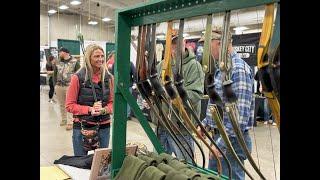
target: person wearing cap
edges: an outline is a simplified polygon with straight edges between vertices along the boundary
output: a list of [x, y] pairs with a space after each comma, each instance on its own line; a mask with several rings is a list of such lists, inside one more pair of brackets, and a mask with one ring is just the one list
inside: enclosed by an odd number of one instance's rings
[[[228, 53], [230, 59], [232, 63], [231, 76], [230, 76], [233, 83], [231, 87], [237, 98], [237, 106], [239, 114], [238, 122], [247, 146], [250, 152], [252, 151], [252, 145], [251, 138], [248, 130], [252, 128], [254, 120], [254, 94], [253, 90], [254, 76], [253, 72], [249, 65], [243, 60], [239, 56], [232, 46], [232, 41], [230, 32], [229, 32]], [[241, 180], [245, 180], [245, 173], [227, 149], [223, 140], [219, 134], [213, 136], [218, 146], [224, 151], [231, 164], [233, 177], [234, 179]], [[242, 163], [247, 159], [237, 139], [227, 114], [224, 111], [223, 116], [223, 121], [226, 131], [234, 149]], [[213, 59], [217, 62], [219, 58], [220, 49], [222, 45], [221, 39], [222, 35], [221, 30], [212, 30], [211, 43], [211, 54]], [[220, 67], [222, 67], [220, 63], [219, 67], [216, 64], [216, 71], [214, 75], [215, 90], [222, 99], [223, 102], [226, 102], [226, 98], [223, 93], [223, 82], [222, 77], [223, 73]], [[209, 126], [212, 128], [216, 127], [209, 109], [211, 102], [209, 101], [205, 118], [202, 122], [204, 126]], [[228, 175], [228, 166], [222, 156], [214, 146], [212, 146], [220, 156], [222, 164], [223, 175]], [[208, 168], [217, 172], [217, 162], [210, 154]], [[197, 130], [201, 132], [200, 128]]]
[[[182, 50], [183, 48], [182, 63], [182, 74], [184, 78], [183, 86], [187, 93], [190, 100], [196, 111], [196, 113], [200, 118], [201, 104], [201, 98], [203, 95], [204, 83], [203, 85], [204, 79], [204, 74], [202, 70], [201, 64], [197, 61], [194, 52], [190, 49], [186, 47], [186, 43], [183, 39]], [[179, 159], [183, 159], [183, 153], [188, 158], [185, 160], [192, 161], [185, 152], [181, 152], [165, 128], [160, 125], [157, 128], [157, 134], [160, 142], [163, 146], [166, 152], [171, 155], [173, 152]], [[172, 62], [171, 60], [172, 69], [176, 69], [175, 67], [176, 55], [178, 39], [178, 35], [173, 35], [172, 39], [171, 54]], [[179, 129], [187, 140], [189, 145], [191, 146], [194, 153], [194, 143], [192, 139], [181, 126], [180, 122], [176, 118], [173, 114], [171, 116], [172, 121], [176, 123], [177, 127], [181, 127]], [[162, 108], [165, 114], [169, 114], [170, 110], [164, 104]], [[161, 72], [162, 68], [163, 60], [157, 66], [157, 71]], [[152, 117], [155, 116], [151, 113], [152, 118], [154, 123], [158, 125], [156, 118]], [[181, 137], [177, 134], [178, 137], [183, 144], [184, 142]], [[188, 112], [189, 117], [194, 121], [190, 113]], [[188, 151], [189, 149], [185, 143], [184, 145]], [[176, 112], [179, 112], [179, 110], [175, 108]]]
[[80, 67], [80, 63], [75, 58], [71, 56], [69, 50], [63, 47], [59, 49], [59, 61], [56, 62], [56, 67], [54, 72], [54, 76], [56, 81], [55, 88], [56, 95], [60, 106], [61, 118], [60, 126], [62, 126], [67, 125], [65, 130], [71, 130], [72, 128], [72, 114], [66, 112], [65, 106], [66, 92], [71, 80], [71, 75], [75, 73]]

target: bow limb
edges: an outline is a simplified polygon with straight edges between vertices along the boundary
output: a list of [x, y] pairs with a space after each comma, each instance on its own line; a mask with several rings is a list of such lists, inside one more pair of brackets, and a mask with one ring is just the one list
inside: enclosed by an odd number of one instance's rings
[[171, 63], [170, 64], [171, 56], [171, 41], [172, 31], [173, 23], [172, 21], [168, 21], [168, 24], [166, 37], [165, 54], [164, 61], [162, 66], [162, 70], [161, 74], [162, 82], [165, 83], [165, 77], [166, 75], [170, 75], [172, 74]]
[[239, 114], [237, 110], [237, 105], [234, 103], [226, 103], [225, 106], [226, 112], [232, 125], [234, 132], [239, 143], [244, 152], [250, 163], [254, 169], [263, 180], [265, 180], [266, 179], [257, 166], [252, 157], [249, 150], [248, 149], [243, 136], [242, 132], [241, 132], [239, 124], [238, 125]]
[[[148, 69], [147, 64], [147, 60], [151, 60], [152, 56], [153, 57], [150, 53], [154, 51], [154, 47], [155, 47], [150, 41], [151, 29], [151, 25], [144, 25], [142, 28], [140, 45], [139, 47], [140, 51], [138, 55], [139, 57], [139, 62], [136, 62], [139, 64], [138, 69], [138, 78], [139, 80], [137, 84], [138, 90], [150, 107], [163, 127], [167, 130], [169, 134], [177, 145], [181, 152], [184, 152], [180, 149], [184, 149], [188, 156], [192, 159], [194, 164], [195, 164], [193, 157], [185, 148], [181, 142], [174, 133], [174, 128], [170, 124], [170, 123], [162, 111], [162, 110], [159, 104], [159, 103], [160, 102], [153, 98], [152, 92], [152, 88], [150, 84], [147, 79], [147, 75]], [[152, 37], [155, 37], [155, 26], [153, 26], [153, 30]], [[175, 128], [176, 132], [181, 133], [178, 128]], [[163, 118], [164, 116], [163, 120], [158, 113], [160, 113]], [[185, 154], [183, 154], [183, 155], [186, 160]], [[157, 108], [153, 106], [156, 104]], [[152, 41], [155, 42], [155, 40]]]
[[180, 111], [182, 118], [189, 128], [191, 128], [197, 136], [207, 147], [217, 161], [217, 166], [218, 164], [217, 170], [218, 168], [218, 173], [220, 176], [222, 172], [222, 168], [221, 161], [218, 157], [215, 151], [213, 151], [213, 150], [209, 144], [201, 135], [197, 130], [195, 126], [193, 124], [182, 104], [182, 100], [179, 98], [175, 98], [177, 99], [173, 99], [172, 101], [175, 107], [177, 107]]
[[[280, 43], [279, 41], [280, 15], [280, 4], [278, 4], [277, 16], [275, 27], [273, 30], [274, 15], [274, 11], [275, 7], [273, 3], [266, 5], [265, 18], [263, 24], [257, 55], [257, 64], [259, 71], [259, 77], [261, 81], [264, 96], [268, 99], [268, 103], [277, 124], [278, 129], [280, 132], [280, 106], [275, 90], [278, 89], [272, 86], [273, 77], [268, 70], [268, 65], [271, 66], [273, 58], [274, 58]], [[271, 56], [271, 60], [269, 60], [270, 58]]]
[[254, 179], [247, 169], [244, 166], [240, 160], [233, 147], [230, 141], [226, 131], [222, 123], [223, 122], [218, 109], [218, 106], [214, 104], [209, 108], [212, 115], [212, 119], [216, 122], [217, 128], [218, 128], [222, 138], [224, 141], [226, 145], [230, 151], [231, 155], [236, 159], [236, 161], [250, 178], [251, 179], [253, 180]]
[[207, 21], [205, 35], [204, 48], [202, 62], [202, 66], [204, 73], [209, 73], [207, 72], [211, 71], [210, 65], [211, 55], [211, 43], [212, 25], [212, 14], [209, 14], [207, 17]]

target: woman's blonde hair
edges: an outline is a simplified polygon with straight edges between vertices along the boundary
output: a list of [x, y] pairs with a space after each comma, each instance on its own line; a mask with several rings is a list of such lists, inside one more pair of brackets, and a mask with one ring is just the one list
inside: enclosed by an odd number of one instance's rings
[[[103, 48], [100, 46], [96, 44], [90, 44], [92, 45], [88, 45], [86, 48], [83, 64], [83, 66], [86, 70], [85, 79], [85, 81], [89, 79], [90, 81], [92, 80], [93, 72], [92, 66], [91, 63], [91, 56], [95, 50], [101, 50], [105, 55]], [[106, 70], [109, 75], [110, 75], [109, 71], [105, 68], [106, 66], [106, 60], [104, 56], [104, 60], [102, 65], [100, 69], [101, 75], [101, 82], [104, 88], [104, 82]]]

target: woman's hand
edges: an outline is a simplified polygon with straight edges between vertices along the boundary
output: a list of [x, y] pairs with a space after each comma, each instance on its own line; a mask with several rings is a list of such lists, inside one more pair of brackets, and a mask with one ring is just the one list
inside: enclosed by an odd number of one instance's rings
[[97, 110], [102, 108], [102, 102], [100, 101], [98, 101], [94, 103], [93, 108], [95, 108]]
[[98, 109], [94, 107], [90, 107], [90, 109], [89, 110], [92, 116], [97, 116], [101, 115], [101, 113], [100, 109]]

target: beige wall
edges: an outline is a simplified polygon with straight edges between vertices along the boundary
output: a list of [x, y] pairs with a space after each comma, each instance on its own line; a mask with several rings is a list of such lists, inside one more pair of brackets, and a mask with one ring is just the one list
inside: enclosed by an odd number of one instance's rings
[[[44, 11], [40, 11], [40, 44], [41, 46], [45, 45], [49, 45], [49, 41], [57, 41], [57, 39], [67, 39], [76, 40], [76, 26], [80, 28], [80, 15], [72, 15], [60, 14], [58, 19], [57, 13], [48, 17], [48, 14]], [[114, 42], [114, 27], [107, 27], [106, 23], [102, 22], [102, 27], [100, 27], [100, 23], [94, 26], [87, 24], [88, 20], [88, 17], [81, 16], [81, 31], [83, 35], [85, 40], [99, 41], [103, 41]], [[48, 34], [48, 27], [50, 32]], [[47, 35], [50, 34], [50, 37]], [[48, 25], [48, 21], [50, 22]]]
[[47, 17], [44, 13], [40, 13], [40, 45], [43, 46], [46, 44], [47, 44], [49, 45], [48, 40], [49, 42], [48, 37], [48, 15]]

